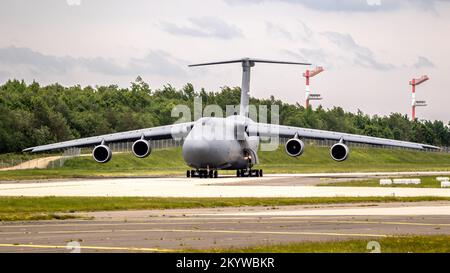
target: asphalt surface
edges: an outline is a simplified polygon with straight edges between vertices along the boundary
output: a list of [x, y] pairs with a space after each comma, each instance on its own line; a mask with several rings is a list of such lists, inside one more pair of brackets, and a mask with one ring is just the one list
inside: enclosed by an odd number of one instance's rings
[[[136, 211], [96, 212], [83, 215], [94, 219], [90, 220], [73, 220], [0, 223], [0, 252], [70, 252], [79, 250], [83, 252], [165, 252], [183, 249], [209, 249], [295, 242], [358, 239], [372, 241], [392, 235], [450, 235], [450, 202], [423, 202], [425, 203], [356, 204], [274, 207], [255, 207], [233, 208]], [[358, 210], [362, 211], [367, 215], [352, 215]], [[430, 211], [438, 211], [433, 215], [426, 215]], [[396, 213], [399, 209], [403, 209], [402, 214]], [[361, 252], [368, 251], [362, 248]]]

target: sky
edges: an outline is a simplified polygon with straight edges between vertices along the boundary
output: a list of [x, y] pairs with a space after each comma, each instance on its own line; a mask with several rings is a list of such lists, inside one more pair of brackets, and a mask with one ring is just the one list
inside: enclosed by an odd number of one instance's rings
[[286, 102], [304, 104], [305, 79], [301, 76], [305, 69], [323, 65], [325, 71], [311, 79], [311, 91], [322, 95], [323, 101], [312, 103], [315, 108], [320, 102], [325, 108], [340, 106], [353, 113], [359, 109], [368, 114], [386, 115], [395, 112], [411, 115], [411, 88], [408, 83], [413, 78], [428, 75], [430, 80], [417, 88], [417, 99], [426, 101], [429, 106], [417, 108], [417, 118], [450, 122], [450, 90], [449, 86], [450, 66], [450, 1], [444, 0], [181, 0], [155, 1], [151, 0], [38, 0], [1, 0], [0, 5], [0, 84], [11, 78], [36, 81], [44, 85], [57, 82], [67, 86], [77, 85], [88, 86], [116, 84], [125, 88], [140, 75], [154, 90], [168, 84], [180, 88], [191, 82], [197, 90], [218, 91], [224, 86], [241, 86], [242, 71], [239, 64], [191, 68], [187, 64], [249, 57], [313, 63], [310, 67], [267, 64], [258, 64], [251, 71], [251, 96], [267, 99], [271, 94]]

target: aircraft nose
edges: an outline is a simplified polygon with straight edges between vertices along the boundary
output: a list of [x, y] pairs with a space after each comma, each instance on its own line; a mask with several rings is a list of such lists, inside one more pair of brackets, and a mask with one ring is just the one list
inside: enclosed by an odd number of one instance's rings
[[193, 141], [191, 149], [197, 156], [202, 158], [207, 157], [210, 153], [210, 146], [208, 142], [206, 141]]
[[210, 145], [207, 141], [197, 140], [192, 140], [188, 141], [185, 141], [184, 145], [183, 146], [183, 156], [186, 162], [190, 164], [192, 164], [196, 166], [201, 166], [210, 159], [212, 155], [211, 154]]

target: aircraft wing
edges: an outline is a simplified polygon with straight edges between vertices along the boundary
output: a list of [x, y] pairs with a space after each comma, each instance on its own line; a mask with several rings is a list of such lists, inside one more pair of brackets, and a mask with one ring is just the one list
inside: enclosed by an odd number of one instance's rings
[[440, 148], [432, 145], [403, 141], [382, 138], [360, 135], [337, 132], [304, 128], [261, 123], [255, 123], [247, 126], [247, 131], [249, 135], [268, 136], [293, 137], [296, 135], [300, 138], [323, 139], [339, 141], [342, 140], [346, 142], [360, 143], [367, 144], [384, 146], [399, 147], [423, 150], [424, 149], [440, 149]]
[[39, 152], [60, 149], [98, 145], [104, 141], [106, 144], [110, 143], [137, 140], [143, 137], [147, 140], [160, 139], [168, 139], [176, 137], [183, 137], [190, 131], [194, 123], [189, 121], [188, 123], [180, 123], [172, 125], [163, 126], [116, 133], [97, 136], [73, 140], [51, 144], [27, 148], [22, 151], [27, 152]]

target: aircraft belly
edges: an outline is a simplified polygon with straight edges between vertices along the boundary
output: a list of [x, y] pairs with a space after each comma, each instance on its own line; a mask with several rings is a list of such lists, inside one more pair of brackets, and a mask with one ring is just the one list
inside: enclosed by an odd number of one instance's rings
[[242, 149], [238, 141], [234, 140], [213, 140], [209, 141], [201, 140], [187, 140], [183, 143], [183, 157], [185, 161], [190, 167], [197, 168], [226, 169], [242, 168], [243, 164], [246, 164], [246, 160], [242, 156]]

